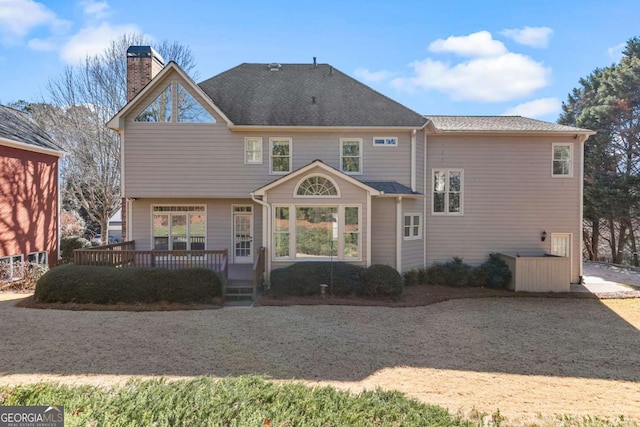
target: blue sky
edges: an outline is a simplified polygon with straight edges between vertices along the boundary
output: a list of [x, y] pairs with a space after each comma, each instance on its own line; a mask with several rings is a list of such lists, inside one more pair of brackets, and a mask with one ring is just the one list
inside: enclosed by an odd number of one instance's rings
[[529, 1], [499, 0], [469, 1], [352, 1], [348, 0], [282, 1], [191, 1], [81, 0], [71, 1], [0, 0], [0, 102], [5, 104], [20, 99], [31, 101], [46, 98], [46, 81], [60, 76], [64, 66], [80, 60], [87, 54], [98, 53], [121, 32], [141, 32], [156, 40], [175, 40], [192, 48], [197, 64], [198, 82], [243, 62], [310, 63], [315, 56], [422, 114], [485, 115], [517, 114], [553, 121], [557, 120], [561, 103], [580, 79], [597, 67], [603, 67], [619, 60], [624, 43], [631, 37], [640, 36], [640, 4], [637, 0]]

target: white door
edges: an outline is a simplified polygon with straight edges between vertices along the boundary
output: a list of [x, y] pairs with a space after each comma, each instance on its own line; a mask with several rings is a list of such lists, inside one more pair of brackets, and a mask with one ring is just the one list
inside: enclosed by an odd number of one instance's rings
[[234, 263], [253, 263], [253, 215], [251, 206], [234, 206], [233, 218], [234, 258]]
[[566, 257], [571, 257], [571, 235], [567, 233], [553, 233], [551, 237], [551, 254], [554, 255]]

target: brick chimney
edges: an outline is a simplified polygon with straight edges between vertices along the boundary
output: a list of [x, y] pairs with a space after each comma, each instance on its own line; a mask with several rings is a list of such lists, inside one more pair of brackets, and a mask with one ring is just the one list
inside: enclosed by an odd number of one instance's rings
[[150, 46], [130, 46], [127, 51], [127, 103], [133, 98], [161, 71], [164, 66], [164, 59]]

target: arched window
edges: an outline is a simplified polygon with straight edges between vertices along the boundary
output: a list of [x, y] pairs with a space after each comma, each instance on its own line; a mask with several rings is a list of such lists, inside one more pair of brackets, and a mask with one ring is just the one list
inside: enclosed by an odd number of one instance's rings
[[335, 183], [330, 178], [319, 175], [313, 175], [301, 181], [298, 185], [295, 194], [297, 196], [339, 196], [338, 189]]

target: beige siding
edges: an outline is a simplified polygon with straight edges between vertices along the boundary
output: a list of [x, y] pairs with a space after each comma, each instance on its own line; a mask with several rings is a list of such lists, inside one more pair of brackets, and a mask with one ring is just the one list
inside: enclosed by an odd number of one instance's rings
[[[424, 229], [422, 230], [423, 234], [420, 239], [404, 240], [404, 228], [400, 231], [402, 238], [402, 272], [413, 269], [424, 268]], [[404, 198], [402, 206], [403, 216], [402, 221], [404, 221], [404, 214], [420, 214], [422, 220], [419, 227], [424, 228], [424, 221], [425, 217], [422, 213], [423, 207], [423, 199], [408, 199]]]
[[262, 206], [253, 203], [250, 199], [157, 199], [139, 199], [132, 202], [132, 216], [130, 222], [136, 249], [147, 250], [152, 248], [152, 227], [151, 223], [152, 213], [152, 205], [206, 205], [206, 249], [216, 250], [227, 249], [231, 253], [233, 245], [232, 205], [253, 205], [253, 217], [254, 255], [256, 249], [262, 245]]
[[571, 268], [569, 259], [564, 257], [517, 257], [500, 254], [500, 258], [506, 262], [512, 274], [512, 280], [509, 288], [517, 292], [570, 292], [570, 272]]
[[[467, 263], [478, 264], [485, 260], [490, 252], [519, 253], [523, 255], [540, 255], [551, 251], [551, 233], [573, 233], [571, 273], [572, 282], [578, 281], [581, 252], [581, 228], [579, 222], [581, 205], [580, 194], [580, 179], [581, 150], [580, 143], [572, 138], [531, 137], [453, 136], [429, 135], [427, 151], [428, 213], [426, 218], [427, 264], [437, 261], [445, 261], [454, 256], [462, 256]], [[432, 168], [464, 168], [464, 214], [460, 216], [437, 216], [431, 214]], [[573, 143], [573, 178], [551, 178], [553, 142]], [[543, 230], [547, 232], [547, 239], [543, 243], [540, 238]]]
[[372, 207], [372, 237], [372, 264], [385, 264], [396, 268], [396, 202], [395, 198], [373, 198], [371, 203]]

